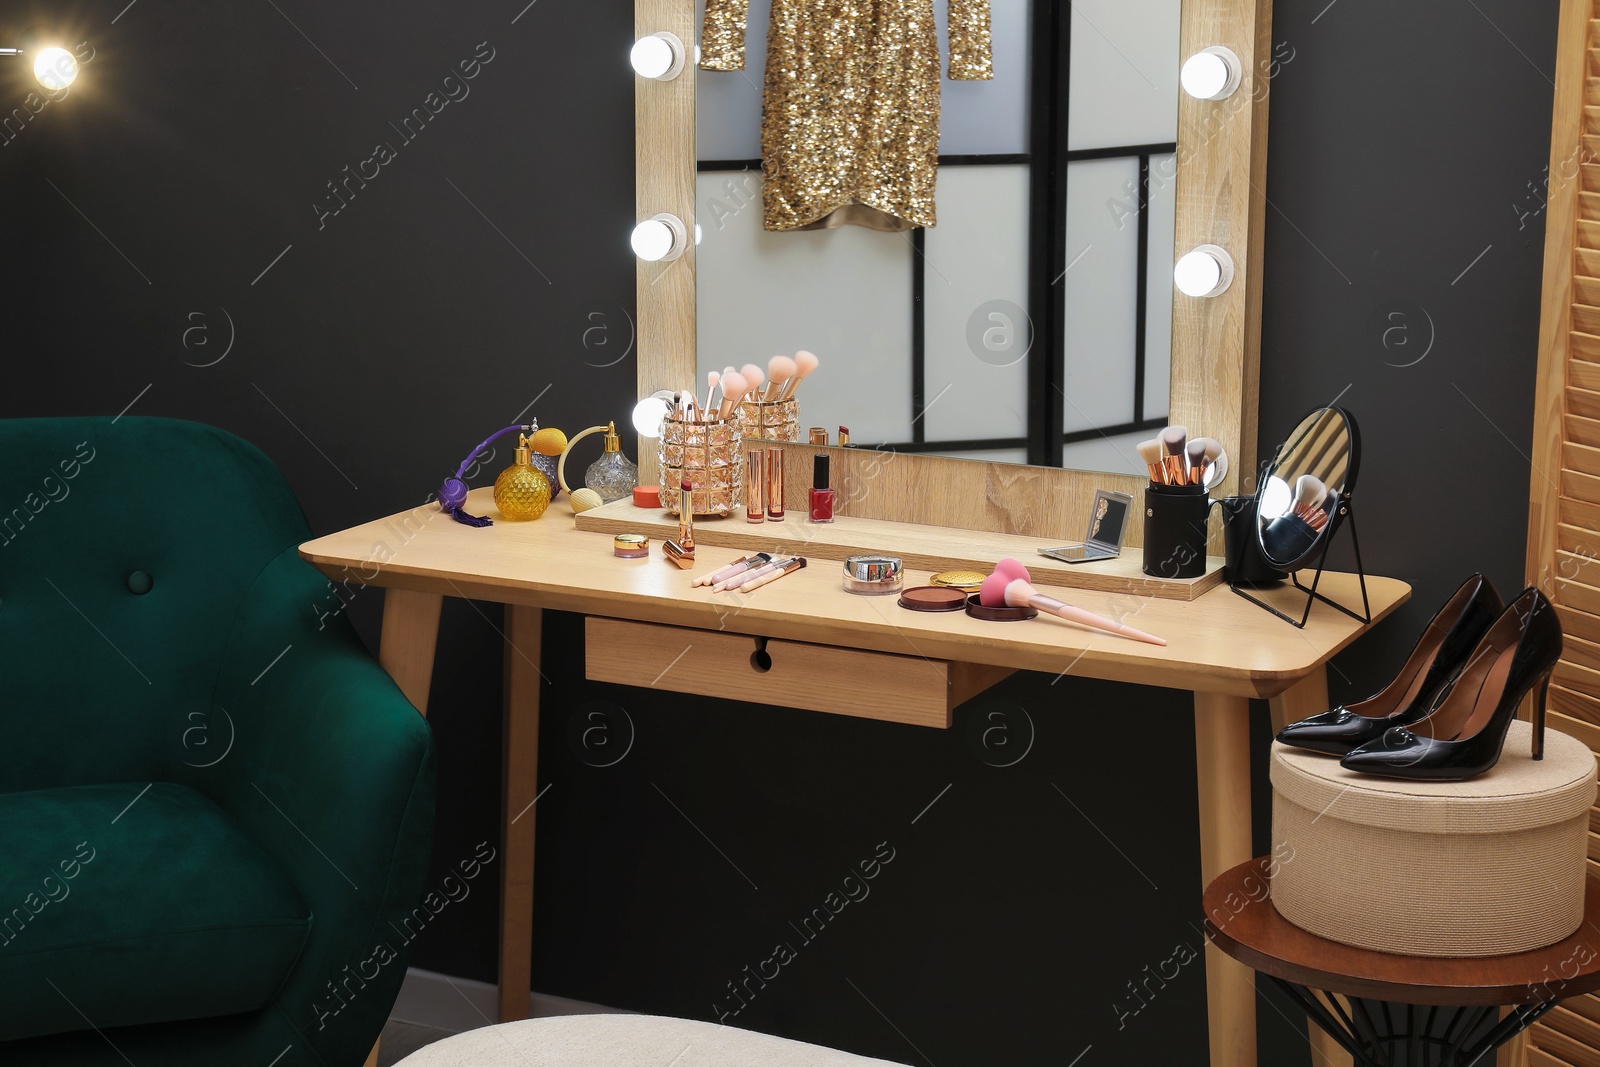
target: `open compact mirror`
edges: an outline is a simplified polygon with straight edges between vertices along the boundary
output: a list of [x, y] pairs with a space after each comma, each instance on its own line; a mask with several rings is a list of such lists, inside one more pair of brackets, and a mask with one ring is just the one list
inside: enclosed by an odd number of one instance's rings
[[[1355, 541], [1351, 503], [1360, 457], [1359, 433], [1353, 416], [1342, 407], [1328, 406], [1308, 412], [1278, 449], [1262, 477], [1255, 499], [1256, 522], [1255, 533], [1261, 556], [1274, 568], [1292, 574], [1315, 563], [1316, 575], [1309, 589], [1293, 577], [1294, 585], [1309, 594], [1305, 615], [1295, 624], [1303, 627], [1313, 597], [1357, 618], [1355, 613], [1317, 593], [1328, 548], [1338, 528], [1348, 519]], [[1291, 622], [1296, 621], [1235, 585], [1234, 590]], [[1357, 565], [1360, 569], [1359, 546], [1356, 541]], [[1363, 604], [1367, 600], [1362, 579]]]

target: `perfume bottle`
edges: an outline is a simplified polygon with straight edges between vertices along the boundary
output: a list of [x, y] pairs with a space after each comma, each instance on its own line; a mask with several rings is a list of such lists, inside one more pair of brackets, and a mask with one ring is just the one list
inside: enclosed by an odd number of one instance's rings
[[614, 421], [608, 425], [605, 437], [605, 450], [601, 457], [588, 468], [585, 474], [585, 483], [587, 487], [597, 492], [606, 504], [630, 495], [638, 482], [638, 467], [621, 452], [620, 437], [615, 433]]
[[514, 521], [536, 520], [543, 514], [551, 500], [551, 484], [543, 472], [531, 465], [531, 446], [527, 435], [519, 435], [518, 445], [514, 453], [514, 464], [501, 472], [494, 484], [493, 495], [496, 505], [506, 519]]

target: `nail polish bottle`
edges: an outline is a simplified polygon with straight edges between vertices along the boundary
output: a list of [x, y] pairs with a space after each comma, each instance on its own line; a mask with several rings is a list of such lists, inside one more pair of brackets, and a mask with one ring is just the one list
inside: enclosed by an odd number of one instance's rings
[[809, 494], [809, 520], [816, 523], [829, 523], [833, 522], [834, 492], [829, 486], [829, 457], [825, 454], [819, 454], [814, 457], [814, 474], [813, 485]]

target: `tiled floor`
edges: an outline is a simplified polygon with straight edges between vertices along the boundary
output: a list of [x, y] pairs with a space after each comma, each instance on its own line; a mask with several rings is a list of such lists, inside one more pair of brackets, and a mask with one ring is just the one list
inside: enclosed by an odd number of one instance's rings
[[390, 1067], [422, 1047], [449, 1036], [451, 1032], [399, 1021], [391, 1020], [386, 1023], [381, 1035], [379, 1053], [379, 1067]]

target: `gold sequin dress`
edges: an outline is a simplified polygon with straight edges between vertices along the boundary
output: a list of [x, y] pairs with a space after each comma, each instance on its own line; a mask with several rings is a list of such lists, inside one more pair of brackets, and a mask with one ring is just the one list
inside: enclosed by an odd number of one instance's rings
[[[762, 123], [765, 229], [772, 231], [829, 228], [845, 224], [895, 231], [936, 225], [935, 196], [940, 113], [940, 72], [933, 0], [772, 0]], [[957, 80], [992, 79], [989, 0], [948, 0], [949, 76]], [[706, 70], [729, 71], [743, 69], [748, 0], [707, 0], [700, 64]]]

